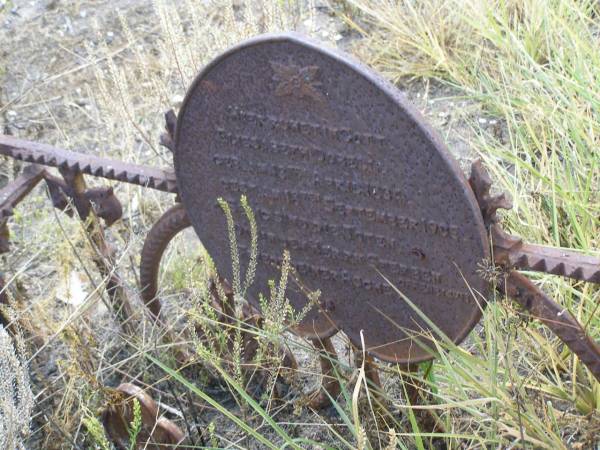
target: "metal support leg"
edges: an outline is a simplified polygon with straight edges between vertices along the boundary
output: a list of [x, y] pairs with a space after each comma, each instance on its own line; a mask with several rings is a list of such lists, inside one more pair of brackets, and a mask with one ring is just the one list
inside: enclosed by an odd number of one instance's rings
[[319, 359], [320, 359], [321, 370], [323, 378], [321, 383], [321, 387], [311, 394], [310, 398], [309, 407], [316, 409], [322, 409], [331, 402], [330, 397], [335, 399], [340, 393], [341, 387], [335, 372], [335, 368], [332, 361], [337, 360], [337, 354], [330, 338], [325, 339], [316, 339], [312, 340], [312, 344], [320, 351]]

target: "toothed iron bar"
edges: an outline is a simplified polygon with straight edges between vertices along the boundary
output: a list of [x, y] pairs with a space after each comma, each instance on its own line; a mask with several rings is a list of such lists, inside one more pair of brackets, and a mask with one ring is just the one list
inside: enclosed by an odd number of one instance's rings
[[523, 275], [515, 271], [510, 271], [498, 286], [499, 290], [519, 303], [521, 307], [543, 323], [554, 332], [589, 369], [596, 379], [600, 382], [600, 346], [587, 334], [586, 330], [568, 310], [557, 303], [549, 297], [539, 288]]
[[177, 193], [177, 187], [175, 175], [172, 171], [145, 166], [122, 162], [117, 160], [90, 155], [81, 154], [43, 144], [27, 141], [4, 135], [0, 135], [0, 154], [20, 160], [32, 163], [44, 165], [104, 178], [143, 186], [170, 193]]
[[563, 249], [523, 243], [522, 239], [508, 234], [501, 229], [497, 209], [509, 209], [513, 206], [504, 193], [496, 196], [490, 195], [492, 180], [479, 159], [473, 163], [469, 181], [479, 204], [484, 220], [490, 234], [494, 263], [505, 270], [503, 278], [497, 287], [499, 291], [517, 301], [522, 308], [550, 328], [590, 370], [596, 379], [600, 381], [600, 346], [587, 334], [586, 330], [569, 311], [548, 297], [543, 291], [524, 276], [512, 269], [529, 270], [564, 276], [578, 280], [600, 284], [600, 259]]
[[600, 259], [595, 257], [582, 254], [572, 250], [525, 243], [518, 237], [504, 232], [498, 222], [497, 209], [512, 209], [512, 203], [504, 193], [494, 196], [490, 195], [492, 181], [481, 161], [477, 160], [473, 164], [469, 181], [480, 207], [484, 221], [489, 231], [495, 264], [503, 267], [540, 272], [567, 277], [578, 280], [600, 284]]
[[499, 265], [512, 267], [516, 269], [534, 271], [557, 275], [579, 280], [600, 284], [600, 259], [566, 249], [549, 247], [525, 243], [520, 238], [508, 234], [501, 230], [498, 225], [492, 225], [491, 230], [491, 236], [494, 253], [494, 261]]

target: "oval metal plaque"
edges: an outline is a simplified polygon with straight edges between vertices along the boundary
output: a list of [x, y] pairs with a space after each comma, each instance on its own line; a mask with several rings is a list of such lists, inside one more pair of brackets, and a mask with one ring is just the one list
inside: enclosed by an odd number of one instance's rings
[[368, 352], [384, 360], [403, 363], [423, 361], [432, 358], [413, 334], [426, 334], [432, 330], [385, 280], [383, 275], [421, 309], [448, 337], [459, 343], [480, 319], [481, 309], [472, 292], [486, 293], [488, 284], [477, 275], [478, 264], [488, 258], [487, 239], [478, 206], [464, 176], [439, 139], [402, 97], [399, 91], [360, 64], [295, 35], [264, 35], [236, 46], [214, 60], [201, 72], [188, 92], [178, 118], [174, 160], [180, 196], [197, 233], [223, 275], [231, 281], [232, 263], [225, 216], [216, 201], [220, 197], [228, 201], [235, 216], [243, 278], [249, 257], [249, 226], [238, 199], [246, 193], [258, 224], [259, 266], [248, 299], [256, 301], [259, 291], [268, 295], [268, 279], [279, 280], [279, 268], [284, 248], [290, 251], [297, 278], [288, 285], [288, 298], [298, 310], [307, 302], [305, 291], [320, 289], [322, 309], [314, 309], [297, 330], [307, 337], [332, 335], [339, 327], [360, 347], [362, 329]]

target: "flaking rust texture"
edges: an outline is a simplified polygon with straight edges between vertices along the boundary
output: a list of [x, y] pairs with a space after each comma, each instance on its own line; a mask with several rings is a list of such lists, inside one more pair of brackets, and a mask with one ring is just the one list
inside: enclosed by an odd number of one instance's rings
[[178, 190], [196, 232], [226, 278], [231, 279], [231, 260], [225, 216], [215, 200], [222, 196], [234, 211], [243, 274], [249, 260], [250, 228], [239, 202], [241, 194], [246, 194], [258, 221], [258, 271], [248, 299], [256, 301], [259, 292], [267, 292], [267, 280], [277, 280], [284, 249], [289, 249], [296, 273], [287, 295], [298, 310], [305, 304], [308, 291], [321, 289], [321, 309], [314, 309], [297, 331], [308, 337], [327, 337], [342, 328], [359, 348], [363, 329], [367, 350], [383, 360], [414, 363], [433, 357], [426, 349], [407, 338], [410, 334], [431, 332], [432, 328], [415, 313], [386, 280], [385, 276], [454, 341], [461, 341], [479, 319], [482, 311], [472, 292], [486, 295], [488, 284], [478, 276], [478, 265], [489, 256], [485, 228], [475, 197], [459, 169], [437, 137], [395, 88], [358, 64], [293, 35], [258, 37], [228, 51], [203, 70], [191, 87], [177, 119], [174, 157]]

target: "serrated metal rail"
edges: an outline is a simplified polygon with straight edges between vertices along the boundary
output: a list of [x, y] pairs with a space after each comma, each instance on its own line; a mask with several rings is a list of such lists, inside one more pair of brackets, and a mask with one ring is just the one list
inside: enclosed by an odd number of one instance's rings
[[511, 203], [504, 194], [494, 196], [490, 195], [491, 179], [480, 160], [473, 163], [469, 181], [479, 204], [484, 221], [490, 233], [494, 263], [505, 270], [504, 283], [499, 283], [497, 287], [501, 292], [517, 301], [521, 307], [552, 330], [588, 368], [598, 381], [600, 381], [600, 345], [594, 341], [572, 313], [554, 301], [528, 279], [513, 269], [528, 270], [563, 276], [578, 280], [600, 284], [600, 259], [570, 250], [525, 243], [518, 237], [504, 232], [500, 226], [497, 209], [511, 209]]
[[20, 160], [31, 163], [54, 167], [61, 169], [128, 183], [150, 188], [170, 193], [178, 193], [175, 175], [173, 171], [129, 163], [107, 158], [73, 152], [48, 145], [15, 138], [7, 135], [0, 135], [0, 154]]
[[494, 262], [502, 267], [534, 271], [567, 277], [578, 280], [600, 284], [600, 258], [586, 255], [572, 250], [525, 243], [520, 237], [511, 235], [502, 230], [497, 213], [497, 209], [509, 209], [513, 206], [504, 193], [494, 196], [490, 194], [492, 183], [491, 179], [480, 160], [473, 162], [471, 176], [469, 181], [480, 207], [484, 221], [489, 229], [492, 246]]
[[534, 271], [557, 275], [588, 282], [600, 284], [600, 259], [595, 257], [586, 255], [569, 249], [557, 248], [525, 243], [519, 238], [506, 233], [496, 224], [491, 226], [491, 233], [495, 263], [503, 266], [517, 269]]
[[513, 251], [510, 256], [512, 265], [517, 268], [524, 270], [530, 270], [548, 273], [586, 281], [594, 283], [600, 283], [600, 266], [597, 258], [558, 248], [553, 248], [530, 244], [523, 244], [522, 247]]

